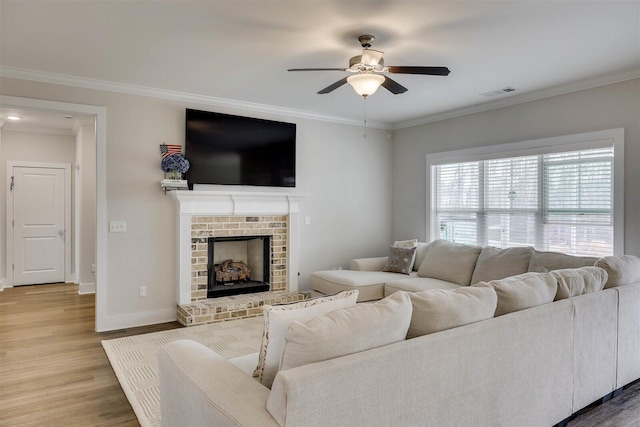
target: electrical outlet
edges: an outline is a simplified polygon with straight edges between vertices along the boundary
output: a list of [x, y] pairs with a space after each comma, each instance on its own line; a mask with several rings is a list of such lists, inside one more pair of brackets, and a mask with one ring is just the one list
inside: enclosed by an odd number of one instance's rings
[[91, 273], [95, 273], [96, 271], [96, 264], [91, 264]]
[[147, 287], [145, 286], [140, 286], [139, 289], [139, 297], [146, 297], [147, 295]]
[[310, 225], [311, 223], [311, 217], [309, 216], [305, 216], [304, 221], [305, 225]]
[[117, 233], [126, 232], [126, 221], [110, 221], [109, 224], [109, 232], [113, 233]]

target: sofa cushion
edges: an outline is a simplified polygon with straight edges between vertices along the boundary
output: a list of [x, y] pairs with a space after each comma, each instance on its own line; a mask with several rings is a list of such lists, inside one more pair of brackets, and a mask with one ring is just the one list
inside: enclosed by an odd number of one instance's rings
[[305, 323], [297, 322], [292, 323], [286, 335], [286, 343], [282, 357], [281, 370], [285, 370], [379, 347], [404, 340], [411, 320], [412, 306], [408, 294], [403, 292], [399, 292], [376, 303], [362, 304], [329, 313], [315, 318]]
[[602, 268], [608, 272], [608, 280], [604, 288], [609, 288], [631, 284], [640, 283], [640, 258], [632, 255], [623, 255], [621, 256], [610, 256], [599, 259], [595, 264], [598, 267]]
[[260, 347], [258, 366], [254, 373], [262, 384], [270, 388], [274, 378], [277, 373], [285, 343], [285, 335], [291, 323], [295, 321], [304, 322], [338, 309], [355, 306], [358, 295], [358, 290], [351, 290], [334, 295], [295, 303], [270, 306], [263, 306], [264, 328], [261, 349]]
[[462, 287], [460, 285], [438, 279], [417, 277], [415, 277], [406, 279], [390, 281], [385, 284], [384, 291], [384, 295], [388, 296], [398, 291], [418, 292], [433, 289], [456, 289]]
[[412, 270], [415, 259], [415, 255], [416, 247], [391, 247], [391, 248], [390, 254], [383, 270], [385, 272], [391, 272], [405, 274], [410, 274]]
[[497, 306], [497, 296], [495, 290], [491, 287], [461, 287], [454, 290], [437, 289], [409, 294], [413, 308], [411, 321], [406, 338], [412, 338], [488, 319], [493, 317]]
[[358, 302], [383, 299], [384, 295], [384, 287], [386, 282], [390, 281], [408, 279], [416, 276], [415, 272], [408, 276], [395, 273], [376, 271], [331, 270], [313, 272], [310, 278], [310, 288], [326, 295], [330, 295], [342, 291], [355, 289], [359, 290]]
[[429, 244], [424, 242], [419, 242], [417, 243], [416, 252], [416, 256], [414, 265], [413, 270], [417, 272], [419, 268], [427, 254]]
[[530, 272], [538, 272], [540, 273], [554, 270], [572, 268], [577, 268], [585, 266], [593, 266], [598, 259], [594, 257], [584, 257], [574, 256], [558, 252], [543, 252], [534, 250], [531, 255], [531, 258], [528, 270]]
[[607, 280], [608, 274], [604, 269], [597, 267], [581, 267], [576, 269], [565, 269], [555, 270], [550, 273], [557, 279], [557, 291], [554, 300], [569, 298], [602, 290]]
[[474, 268], [482, 247], [473, 246], [449, 242], [444, 240], [436, 240], [430, 243], [424, 261], [422, 262], [418, 271], [418, 276], [440, 279], [462, 285], [469, 286]]
[[538, 273], [531, 272], [503, 279], [486, 282], [481, 282], [473, 286], [482, 287], [492, 286], [495, 289], [498, 299], [495, 316], [499, 316], [505, 314], [552, 302], [557, 292], [557, 278], [550, 273]]
[[496, 280], [528, 272], [531, 255], [533, 251], [533, 247], [515, 247], [502, 249], [490, 246], [482, 247], [482, 249], [476, 263], [471, 280], [471, 284], [477, 283], [483, 281]]

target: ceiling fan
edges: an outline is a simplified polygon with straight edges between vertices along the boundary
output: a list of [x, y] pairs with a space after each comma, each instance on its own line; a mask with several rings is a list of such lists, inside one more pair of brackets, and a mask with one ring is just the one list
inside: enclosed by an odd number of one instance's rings
[[409, 90], [384, 74], [390, 73], [397, 74], [412, 74], [446, 76], [451, 72], [447, 67], [433, 66], [384, 66], [383, 52], [371, 48], [372, 43], [376, 38], [372, 35], [361, 35], [358, 39], [363, 49], [362, 54], [350, 58], [348, 68], [305, 68], [291, 69], [287, 71], [342, 71], [354, 73], [352, 75], [344, 78], [319, 91], [318, 94], [326, 94], [331, 92], [347, 83], [351, 85], [357, 93], [365, 98], [375, 92], [381, 86], [395, 94], [400, 94]]

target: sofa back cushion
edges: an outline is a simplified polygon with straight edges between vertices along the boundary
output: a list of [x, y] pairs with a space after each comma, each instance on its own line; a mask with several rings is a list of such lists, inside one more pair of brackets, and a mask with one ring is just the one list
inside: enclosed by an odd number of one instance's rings
[[359, 304], [355, 306], [335, 311], [303, 323], [297, 321], [292, 323], [286, 335], [286, 343], [282, 356], [280, 369], [285, 370], [308, 364], [336, 358], [405, 340], [411, 319], [412, 307], [410, 299], [406, 292], [396, 292], [396, 293], [376, 303]]
[[472, 275], [479, 255], [482, 248], [481, 247], [449, 242], [444, 240], [435, 240], [429, 244], [426, 255], [418, 270], [418, 276], [425, 277], [434, 278], [466, 286], [470, 284]]
[[594, 257], [584, 257], [574, 256], [558, 252], [543, 252], [535, 250], [532, 253], [528, 271], [531, 272], [548, 272], [553, 270], [573, 268], [577, 268], [585, 266], [593, 266], [598, 259]]
[[608, 275], [604, 269], [597, 267], [581, 267], [576, 269], [567, 269], [555, 270], [550, 273], [557, 279], [558, 288], [554, 300], [569, 298], [602, 290], [607, 281]]
[[497, 306], [497, 296], [495, 290], [491, 287], [463, 287], [453, 290], [435, 289], [409, 294], [413, 308], [411, 321], [406, 338], [412, 338], [453, 328], [488, 319], [493, 317]]
[[482, 248], [474, 269], [470, 284], [478, 283], [484, 281], [496, 280], [528, 272], [533, 247], [515, 247], [502, 249], [488, 246]]
[[341, 308], [355, 306], [358, 295], [358, 290], [343, 291], [335, 295], [294, 303], [263, 307], [264, 325], [262, 344], [259, 353], [259, 363], [254, 374], [262, 384], [270, 388], [278, 370], [285, 344], [285, 335], [291, 323], [295, 321], [305, 322], [319, 316]]
[[620, 256], [612, 256], [604, 257], [598, 260], [595, 265], [607, 271], [608, 275], [608, 280], [604, 287], [607, 288], [622, 286], [632, 284], [640, 283], [640, 258], [632, 255], [622, 255]]
[[498, 298], [495, 316], [498, 316], [552, 302], [557, 292], [557, 278], [550, 273], [536, 273], [531, 272], [503, 279], [486, 282], [481, 282], [473, 286], [482, 287], [494, 287]]

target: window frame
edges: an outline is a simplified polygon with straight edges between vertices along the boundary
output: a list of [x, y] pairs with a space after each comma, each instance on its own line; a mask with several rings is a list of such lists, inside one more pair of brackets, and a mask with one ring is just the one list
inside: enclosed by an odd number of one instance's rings
[[613, 251], [614, 255], [622, 255], [624, 251], [624, 128], [613, 129], [532, 140], [509, 143], [427, 154], [426, 159], [426, 241], [433, 241], [438, 235], [438, 226], [434, 220], [435, 192], [433, 188], [435, 181], [435, 166], [444, 164], [499, 159], [532, 155], [549, 154], [612, 147], [614, 151], [613, 166]]

